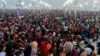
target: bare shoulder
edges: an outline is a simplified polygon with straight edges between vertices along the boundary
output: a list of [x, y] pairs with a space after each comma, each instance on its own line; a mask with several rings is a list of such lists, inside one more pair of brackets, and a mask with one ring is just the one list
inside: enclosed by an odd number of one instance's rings
[[87, 56], [87, 53], [85, 52], [83, 52], [79, 55], [82, 56]]

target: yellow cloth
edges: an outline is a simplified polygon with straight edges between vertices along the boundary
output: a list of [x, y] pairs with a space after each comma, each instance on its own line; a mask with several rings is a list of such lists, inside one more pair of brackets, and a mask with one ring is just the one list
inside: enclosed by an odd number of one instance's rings
[[66, 56], [66, 52], [65, 54], [64, 52], [59, 55], [61, 56]]
[[79, 44], [80, 48], [82, 46], [85, 46], [84, 40], [83, 42], [82, 40]]

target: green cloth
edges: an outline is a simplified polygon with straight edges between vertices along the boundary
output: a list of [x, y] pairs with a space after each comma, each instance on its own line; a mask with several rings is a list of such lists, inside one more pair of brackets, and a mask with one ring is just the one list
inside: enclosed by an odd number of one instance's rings
[[9, 48], [10, 47], [12, 46], [12, 41], [10, 37], [10, 34], [8, 37], [8, 41], [6, 42]]

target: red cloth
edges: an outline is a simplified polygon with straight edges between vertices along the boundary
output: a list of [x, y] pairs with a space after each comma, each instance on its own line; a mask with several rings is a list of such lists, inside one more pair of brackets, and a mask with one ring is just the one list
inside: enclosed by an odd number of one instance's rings
[[77, 32], [78, 28], [77, 30], [77, 27], [73, 27], [72, 30], [74, 33]]
[[92, 28], [90, 32], [92, 37], [94, 36], [96, 32], [95, 28]]
[[20, 43], [20, 47], [23, 48], [25, 47], [23, 43]]
[[51, 47], [51, 44], [46, 44], [45, 48], [44, 52], [45, 50], [46, 56], [50, 55], [49, 54], [49, 50], [53, 47]]
[[67, 37], [67, 40], [65, 41], [70, 42], [72, 41], [72, 38], [71, 37]]
[[46, 42], [45, 41], [41, 41], [41, 45], [40, 43], [41, 47], [41, 49], [43, 49], [44, 51], [46, 44]]

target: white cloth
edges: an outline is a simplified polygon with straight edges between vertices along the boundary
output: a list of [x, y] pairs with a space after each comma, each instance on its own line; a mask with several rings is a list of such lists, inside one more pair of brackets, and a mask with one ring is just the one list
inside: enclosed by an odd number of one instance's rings
[[77, 45], [77, 42], [75, 41], [73, 41], [73, 45]]
[[94, 41], [92, 40], [90, 40], [91, 45], [94, 46], [94, 47], [97, 51], [97, 41], [92, 42]]
[[68, 30], [68, 26], [64, 26], [64, 31], [67, 31]]
[[92, 51], [91, 49], [87, 47], [87, 48], [84, 49], [87, 54], [90, 55]]
[[65, 25], [65, 22], [63, 20], [62, 25]]
[[0, 54], [0, 56], [6, 56], [6, 53], [3, 51], [1, 51]]

